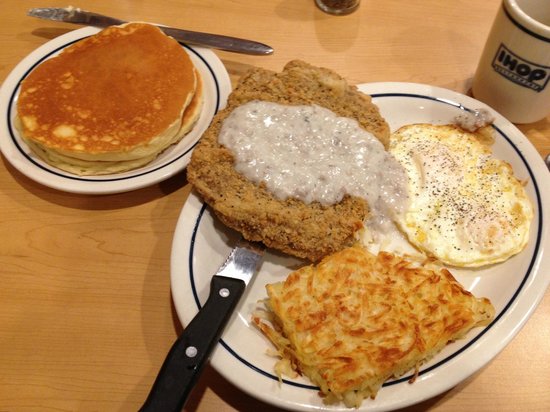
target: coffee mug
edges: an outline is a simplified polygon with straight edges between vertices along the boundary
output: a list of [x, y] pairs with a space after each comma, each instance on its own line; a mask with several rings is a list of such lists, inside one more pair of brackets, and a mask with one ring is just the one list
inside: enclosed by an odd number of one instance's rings
[[531, 123], [545, 118], [550, 112], [550, 0], [503, 0], [485, 45], [472, 85], [472, 92], [475, 98], [487, 104], [514, 123]]

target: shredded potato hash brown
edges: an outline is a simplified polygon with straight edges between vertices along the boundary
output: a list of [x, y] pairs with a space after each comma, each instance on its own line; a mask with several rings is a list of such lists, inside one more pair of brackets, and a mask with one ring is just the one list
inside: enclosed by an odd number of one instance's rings
[[400, 257], [385, 252], [375, 256], [360, 246], [352, 246], [325, 258], [317, 265], [306, 266], [290, 274], [284, 282], [266, 285], [268, 297], [265, 302], [266, 310], [257, 310], [253, 317], [254, 323], [276, 347], [281, 358], [276, 367], [277, 374], [297, 372], [306, 376], [319, 387], [326, 403], [344, 402], [347, 407], [358, 407], [366, 397], [374, 398], [384, 382], [391, 377], [397, 377], [418, 367], [438, 352], [449, 342], [462, 337], [472, 328], [488, 324], [494, 316], [494, 308], [488, 299], [475, 297], [458, 283], [448, 270], [431, 265], [408, 261]]

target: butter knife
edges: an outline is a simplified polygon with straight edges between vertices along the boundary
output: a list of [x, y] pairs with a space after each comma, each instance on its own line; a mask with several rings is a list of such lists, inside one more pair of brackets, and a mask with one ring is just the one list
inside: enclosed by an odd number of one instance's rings
[[[273, 53], [273, 49], [269, 46], [259, 42], [227, 36], [222, 35], [198, 32], [157, 25], [165, 34], [172, 37], [179, 42], [209, 47], [226, 51], [255, 55], [268, 55]], [[127, 23], [127, 21], [71, 7], [66, 8], [33, 8], [28, 11], [26, 15], [43, 19], [93, 26], [102, 28]]]
[[211, 279], [209, 297], [204, 305], [186, 327], [171, 348], [161, 368], [145, 402], [139, 411], [143, 412], [172, 411], [177, 412], [181, 411], [204, 366], [217, 343], [223, 330], [246, 287], [261, 264], [264, 250], [263, 245], [240, 240], [225, 262]]

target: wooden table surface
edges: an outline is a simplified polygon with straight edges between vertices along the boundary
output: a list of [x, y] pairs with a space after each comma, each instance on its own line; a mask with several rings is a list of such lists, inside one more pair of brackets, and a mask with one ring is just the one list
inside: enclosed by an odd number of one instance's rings
[[[124, 194], [93, 196], [66, 193], [41, 186], [17, 171], [2, 156], [0, 176], [0, 411], [135, 411], [141, 405], [170, 346], [182, 328], [171, 301], [169, 273], [171, 244], [176, 221], [190, 190], [184, 171], [159, 184]], [[356, 13], [342, 18], [321, 13], [311, 0], [226, 0], [188, 0], [96, 1], [82, 0], [74, 6], [131, 20], [146, 20], [194, 30], [215, 32], [258, 40], [272, 45], [276, 51], [271, 57], [255, 57], [216, 51], [234, 81], [251, 65], [280, 70], [287, 61], [298, 58], [336, 70], [353, 83], [396, 81], [427, 83], [467, 94], [484, 43], [500, 1], [459, 0], [446, 3], [438, 0], [364, 0]], [[511, 343], [484, 368], [449, 391], [406, 410], [550, 411], [550, 292], [546, 293], [538, 309]], [[35, 48], [78, 27], [25, 17], [26, 9], [36, 6], [69, 6], [65, 1], [3, 0], [0, 18], [0, 81], [4, 80], [17, 63]], [[184, 409], [191, 411], [261, 411], [277, 410], [237, 390], [209, 366]], [[543, 157], [550, 153], [550, 117], [536, 123], [519, 126]]]

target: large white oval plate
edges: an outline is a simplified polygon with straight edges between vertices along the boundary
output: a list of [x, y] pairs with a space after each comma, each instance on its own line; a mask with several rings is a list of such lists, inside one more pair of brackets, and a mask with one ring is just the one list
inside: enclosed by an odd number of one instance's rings
[[217, 111], [224, 107], [231, 88], [229, 76], [224, 66], [216, 55], [209, 49], [194, 46], [182, 45], [201, 74], [204, 85], [204, 106], [200, 117], [192, 130], [177, 144], [164, 151], [151, 163], [143, 167], [123, 173], [99, 176], [79, 176], [62, 171], [49, 165], [33, 154], [20, 136], [14, 125], [17, 100], [21, 82], [31, 70], [43, 61], [57, 54], [64, 48], [85, 37], [97, 33], [99, 29], [91, 27], [85, 27], [60, 36], [46, 43], [28, 55], [13, 69], [4, 82], [0, 91], [0, 149], [6, 158], [15, 168], [28, 177], [46, 186], [63, 191], [84, 194], [106, 194], [130, 191], [154, 184], [173, 176], [186, 167], [189, 161], [193, 148]]
[[[493, 112], [496, 118], [494, 125], [496, 140], [493, 149], [496, 157], [507, 160], [512, 166], [518, 178], [526, 180], [526, 190], [533, 202], [535, 213], [528, 245], [524, 251], [503, 263], [478, 270], [452, 270], [459, 281], [476, 295], [489, 297], [496, 308], [496, 318], [489, 326], [471, 331], [465, 339], [450, 344], [431, 361], [423, 366], [414, 384], [409, 384], [410, 374], [397, 380], [386, 382], [375, 400], [366, 399], [358, 411], [377, 411], [398, 409], [428, 399], [449, 389], [482, 367], [501, 351], [522, 327], [542, 298], [550, 281], [549, 224], [550, 187], [547, 183], [549, 174], [539, 154], [521, 132], [501, 116]], [[213, 354], [211, 364], [228, 380], [244, 391], [261, 400], [282, 408], [302, 411], [337, 410], [349, 410], [341, 406], [325, 406], [315, 388], [305, 379], [285, 379], [280, 384], [273, 372], [274, 359], [265, 354], [270, 344], [250, 323], [251, 314], [260, 299], [266, 298], [265, 284], [282, 280], [298, 261], [275, 253], [268, 253], [257, 277], [253, 279]], [[174, 236], [171, 261], [172, 293], [178, 316], [184, 325], [190, 321], [207, 298], [210, 278], [229, 253], [238, 235], [223, 226], [196, 195], [192, 194], [182, 210]], [[371, 95], [390, 125], [392, 132], [402, 125], [419, 122], [451, 123], [458, 113], [487, 106], [471, 98], [442, 88], [407, 83], [375, 83], [361, 85], [359, 89]]]

